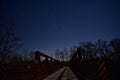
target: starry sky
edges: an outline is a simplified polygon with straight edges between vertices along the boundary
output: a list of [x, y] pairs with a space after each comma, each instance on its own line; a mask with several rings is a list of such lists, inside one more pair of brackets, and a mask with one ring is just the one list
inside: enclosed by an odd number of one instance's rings
[[99, 39], [105, 40], [109, 40], [113, 38], [120, 38], [120, 1], [118, 0], [3, 0], [2, 5], [2, 11], [3, 23], [6, 24], [10, 21], [14, 23], [15, 31], [16, 29], [16, 34], [20, 36], [24, 45], [24, 49], [25, 48], [35, 51], [35, 50], [39, 50], [48, 54], [52, 53], [53, 52], [58, 48], [60, 49], [69, 48], [79, 43], [79, 42], [88, 40], [95, 41]]

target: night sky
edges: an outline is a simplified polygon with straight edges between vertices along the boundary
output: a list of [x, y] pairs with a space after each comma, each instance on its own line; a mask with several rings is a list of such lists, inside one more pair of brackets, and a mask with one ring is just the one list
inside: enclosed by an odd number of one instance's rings
[[71, 47], [78, 44], [80, 41], [84, 41], [88, 40], [95, 41], [99, 39], [105, 40], [109, 40], [113, 38], [120, 38], [120, 1], [118, 0], [3, 0], [3, 23], [7, 23], [10, 21], [14, 23], [14, 26], [16, 30], [16, 34], [20, 36], [24, 45], [23, 47], [27, 49], [33, 50], [39, 50], [48, 54], [52, 53], [53, 52], [58, 48], [62, 49]]

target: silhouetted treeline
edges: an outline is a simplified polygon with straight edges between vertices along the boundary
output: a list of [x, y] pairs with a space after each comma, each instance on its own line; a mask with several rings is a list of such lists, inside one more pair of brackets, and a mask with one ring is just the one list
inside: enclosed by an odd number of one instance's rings
[[102, 40], [98, 40], [94, 42], [89, 41], [87, 42], [81, 42], [79, 46], [80, 49], [81, 47], [81, 50], [82, 60], [86, 60], [98, 58], [99, 56], [99, 58], [112, 59], [116, 57], [117, 58], [119, 58], [120, 56], [120, 39], [116, 39], [118, 38], [114, 39], [113, 39], [109, 41]]
[[[79, 78], [81, 79], [81, 76], [77, 74], [85, 75], [82, 77], [90, 80], [96, 80], [100, 79], [101, 80], [101, 79], [108, 80], [120, 80], [120, 75], [119, 77], [120, 71], [120, 44], [120, 40], [119, 38], [115, 38], [108, 41], [102, 40], [98, 40], [94, 42], [89, 41], [83, 42], [80, 43], [79, 46], [77, 46], [75, 51], [71, 58], [70, 63], [71, 64], [69, 64], [78, 77]], [[92, 74], [93, 74], [91, 77], [89, 76], [89, 77], [86, 75], [91, 75]], [[91, 72], [88, 74], [86, 73]], [[97, 69], [96, 70], [96, 71], [93, 70]], [[93, 73], [94, 73], [96, 74], [94, 75]], [[99, 75], [98, 77], [96, 76]]]
[[[53, 57], [54, 57], [59, 60], [62, 61], [69, 61], [75, 53], [76, 49], [79, 47], [81, 52], [81, 60], [87, 60], [94, 59], [99, 57], [99, 58], [118, 59], [119, 59], [120, 55], [120, 40], [119, 38], [115, 38], [108, 41], [103, 40], [99, 40], [92, 42], [94, 41], [88, 41], [80, 42], [78, 45], [78, 46], [75, 46], [71, 48], [64, 48], [63, 50], [57, 49], [56, 50], [53, 55]], [[23, 53], [25, 55], [22, 55], [18, 54], [19, 50], [18, 50], [21, 46], [21, 42], [20, 38], [16, 35], [14, 29], [13, 24], [8, 24], [6, 28], [5, 26], [4, 28], [0, 30], [0, 63], [14, 62], [25, 61], [33, 61], [34, 59], [34, 51], [28, 50], [24, 50]]]
[[120, 39], [118, 38], [114, 38], [114, 39], [109, 40], [111, 41], [102, 40], [98, 40], [93, 42], [91, 41], [87, 41], [81, 42], [77, 45], [79, 46], [75, 46], [71, 48], [66, 48], [62, 50], [58, 49], [57, 48], [54, 54], [54, 57], [59, 60], [63, 61], [66, 60], [70, 60], [75, 53], [75, 50], [76, 52], [77, 48], [80, 48], [81, 56], [81, 60], [89, 60], [98, 58], [111, 59], [119, 59], [120, 55]]

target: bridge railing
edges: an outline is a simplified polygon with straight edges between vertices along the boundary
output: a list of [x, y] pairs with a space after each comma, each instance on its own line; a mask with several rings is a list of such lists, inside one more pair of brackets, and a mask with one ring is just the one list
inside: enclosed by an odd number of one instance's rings
[[[62, 63], [59, 61], [41, 52], [37, 51], [35, 53], [35, 59], [34, 63], [32, 62], [14, 63], [4, 64], [0, 64], [0, 80], [43, 80], [43, 78], [47, 77], [47, 76], [56, 71], [64, 66], [63, 63]], [[42, 59], [43, 58], [45, 59]]]
[[[36, 51], [35, 56], [35, 60], [36, 66], [35, 70], [36, 68], [35, 74], [36, 72], [36, 77], [38, 80], [40, 79], [39, 74], [40, 75], [42, 75], [41, 79], [43, 77], [44, 77], [50, 74], [51, 73], [55, 72], [56, 71], [64, 66], [64, 64], [60, 62], [60, 61], [53, 58], [49, 56], [38, 51]], [[44, 60], [42, 60], [42, 57], [44, 57]], [[38, 79], [38, 78], [39, 78], [39, 79]]]
[[96, 59], [86, 60], [87, 61], [82, 60], [81, 51], [81, 50], [79, 47], [77, 50], [70, 61], [69, 64], [72, 70], [76, 75], [78, 78], [78, 79], [83, 80], [108, 80], [108, 75], [106, 69], [106, 63], [104, 62], [107, 62], [103, 59], [99, 59], [101, 58]]

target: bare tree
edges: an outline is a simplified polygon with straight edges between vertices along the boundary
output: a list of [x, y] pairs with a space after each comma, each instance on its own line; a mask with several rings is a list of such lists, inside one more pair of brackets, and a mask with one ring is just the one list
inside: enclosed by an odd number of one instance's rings
[[69, 52], [67, 48], [64, 48], [64, 53], [65, 61], [68, 61], [69, 59]]
[[10, 58], [12, 53], [16, 53], [14, 52], [21, 46], [20, 39], [20, 38], [16, 36], [14, 31], [13, 26], [12, 24], [9, 24], [8, 27], [6, 27], [5, 31], [4, 29], [0, 36], [0, 62], [2, 63], [7, 62], [9, 58]]
[[29, 62], [34, 61], [35, 56], [35, 52], [31, 50], [27, 49], [24, 49], [23, 52], [23, 59], [25, 62]]
[[87, 42], [80, 42], [79, 45], [80, 49], [81, 47], [81, 52], [82, 60], [86, 60], [93, 59], [95, 56], [95, 46], [93, 42], [89, 41]]
[[30, 61], [34, 61], [35, 53], [34, 51], [30, 51], [29, 55], [30, 57]]
[[65, 59], [64, 51], [60, 51], [60, 56], [59, 54], [60, 60], [60, 61], [64, 61]]
[[58, 60], [60, 60], [60, 49], [56, 49], [55, 53], [53, 54], [55, 54], [55, 58]]
[[101, 58], [107, 58], [107, 56], [108, 52], [107, 54], [108, 50], [107, 52], [108, 48], [107, 50], [108, 46], [107, 41], [101, 40], [97, 40], [99, 41], [95, 42], [96, 48], [96, 53], [100, 55]]
[[120, 56], [120, 39], [118, 38], [114, 38], [116, 39], [112, 39], [110, 42], [110, 46], [111, 45], [114, 51], [114, 55], [117, 55], [115, 56], [119, 58]]
[[72, 46], [74, 47], [71, 47], [69, 51], [70, 51], [69, 58], [72, 59], [72, 58], [75, 53], [77, 49], [77, 46]]

